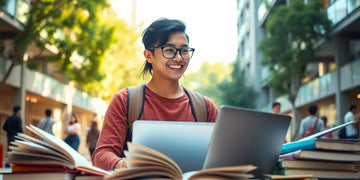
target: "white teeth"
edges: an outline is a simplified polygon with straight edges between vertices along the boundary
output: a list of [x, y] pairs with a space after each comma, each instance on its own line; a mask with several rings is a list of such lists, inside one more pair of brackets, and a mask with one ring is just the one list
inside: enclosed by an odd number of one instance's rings
[[171, 65], [168, 67], [175, 69], [180, 69], [181, 67], [181, 65]]

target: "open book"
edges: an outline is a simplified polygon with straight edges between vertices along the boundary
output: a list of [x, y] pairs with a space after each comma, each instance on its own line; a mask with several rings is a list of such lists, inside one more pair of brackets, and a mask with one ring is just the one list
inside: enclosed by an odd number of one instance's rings
[[253, 177], [253, 175], [247, 173], [257, 168], [252, 165], [232, 166], [226, 167], [214, 168], [206, 169], [194, 172], [189, 172], [183, 173], [179, 167], [175, 162], [165, 155], [159, 152], [143, 146], [138, 145], [128, 142], [129, 151], [124, 151], [126, 158], [124, 159], [127, 164], [128, 169], [121, 169], [110, 175], [106, 175], [104, 179], [144, 179], [153, 179], [151, 178], [158, 179], [185, 179], [189, 180], [202, 179], [247, 179]]
[[103, 176], [111, 173], [104, 170], [96, 167], [92, 165], [90, 161], [89, 161], [66, 143], [60, 139], [46, 132], [35, 126], [31, 125], [26, 127], [29, 130], [37, 135], [42, 139], [46, 140], [46, 142], [32, 137], [28, 135], [22, 133], [18, 133], [16, 137], [18, 139], [11, 143], [16, 146], [10, 146], [11, 151], [9, 152], [9, 156], [6, 161], [8, 163], [12, 163], [16, 165], [50, 166], [57, 165], [63, 166], [67, 170], [71, 172], [83, 172], [91, 174]]
[[28, 135], [21, 133], [17, 135], [18, 140], [12, 141], [11, 151], [7, 159], [7, 163], [12, 163], [16, 165], [47, 166], [60, 165], [70, 172], [82, 172], [102, 176], [106, 179], [177, 179], [187, 179], [191, 180], [198, 179], [247, 179], [253, 177], [249, 172], [257, 168], [252, 165], [235, 166], [207, 169], [196, 172], [188, 172], [184, 174], [175, 162], [165, 155], [157, 151], [136, 144], [128, 143], [129, 151], [124, 152], [126, 156], [125, 160], [128, 166], [128, 169], [121, 169], [114, 171], [106, 171], [94, 166], [84, 157], [60, 139], [42, 130], [35, 126], [31, 125], [26, 127], [28, 129], [46, 141], [39, 140]]

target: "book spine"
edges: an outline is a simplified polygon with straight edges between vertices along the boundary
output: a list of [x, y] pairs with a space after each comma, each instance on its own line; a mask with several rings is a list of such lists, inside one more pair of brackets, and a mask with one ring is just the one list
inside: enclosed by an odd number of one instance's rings
[[299, 150], [305, 149], [309, 150], [310, 149], [316, 149], [316, 138], [312, 139], [303, 141], [298, 141], [284, 144], [282, 147], [282, 149], [280, 154], [284, 154], [292, 152]]

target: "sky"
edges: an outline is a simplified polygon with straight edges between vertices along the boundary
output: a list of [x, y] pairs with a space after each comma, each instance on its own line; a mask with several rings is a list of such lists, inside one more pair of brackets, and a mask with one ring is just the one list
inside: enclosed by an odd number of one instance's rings
[[[192, 72], [198, 70], [202, 62], [207, 61], [213, 63], [219, 62], [230, 63], [234, 61], [237, 53], [237, 7], [236, 0], [136, 0], [136, 23], [139, 24], [143, 22], [145, 28], [158, 18], [165, 17], [171, 19], [179, 19], [185, 22], [187, 27], [186, 31], [189, 36], [190, 41], [189, 45], [195, 49], [194, 55], [189, 64], [188, 71]], [[109, 0], [120, 19], [123, 18], [131, 24], [132, 4], [132, 0]]]

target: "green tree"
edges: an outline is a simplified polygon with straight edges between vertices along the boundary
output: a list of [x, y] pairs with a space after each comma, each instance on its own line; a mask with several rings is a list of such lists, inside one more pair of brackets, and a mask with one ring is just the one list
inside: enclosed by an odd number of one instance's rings
[[293, 133], [292, 139], [296, 138], [300, 122], [294, 105], [302, 80], [306, 75], [306, 71], [305, 71], [307, 64], [315, 58], [316, 44], [320, 39], [328, 38], [331, 26], [331, 23], [328, 19], [325, 11], [323, 8], [322, 1], [311, 1], [311, 3], [304, 4], [304, 0], [292, 0], [289, 5], [282, 5], [275, 9], [273, 13], [270, 15], [266, 25], [266, 31], [269, 35], [261, 41], [258, 48], [263, 54], [262, 65], [270, 70], [271, 75], [267, 80], [268, 86], [275, 92], [280, 95], [286, 95], [291, 103], [292, 105], [292, 112], [294, 116], [292, 121], [295, 125], [296, 129]]
[[232, 67], [228, 65], [223, 63], [219, 63], [211, 64], [208, 62], [203, 62], [198, 72], [188, 72], [185, 74], [183, 79], [181, 79], [181, 84], [187, 88], [194, 90], [212, 99], [213, 101], [216, 105], [219, 108], [222, 103], [221, 95], [221, 91], [218, 87], [218, 84], [222, 82], [226, 77], [230, 75], [231, 69]]
[[109, 48], [106, 52], [99, 70], [101, 74], [106, 74], [106, 77], [100, 81], [97, 81], [84, 85], [83, 88], [85, 91], [94, 96], [102, 99], [109, 103], [115, 93], [121, 89], [139, 84], [144, 82], [150, 77], [143, 78], [141, 75], [141, 71], [145, 61], [141, 45], [139, 42], [141, 34], [139, 31], [138, 27], [131, 26], [127, 24], [124, 20], [118, 18], [115, 13], [110, 13], [106, 19], [106, 23], [110, 23], [114, 25], [113, 40]]
[[[100, 65], [100, 61], [105, 51], [108, 47], [111, 41], [113, 28], [101, 22], [101, 17], [105, 8], [109, 7], [106, 0], [89, 1], [85, 0], [38, 0], [33, 2], [27, 15], [27, 20], [24, 26], [24, 30], [16, 35], [14, 42], [14, 51], [12, 55], [10, 67], [4, 76], [2, 82], [4, 83], [9, 76], [14, 66], [26, 62], [29, 68], [37, 69], [41, 63], [48, 62], [58, 62], [59, 68], [62, 72], [66, 74], [68, 79], [81, 83], [85, 83], [95, 80], [99, 80], [103, 78], [103, 74], [98, 73], [98, 69]], [[32, 54], [28, 53], [28, 58], [23, 59], [28, 47], [33, 42], [39, 49], [38, 54]], [[51, 57], [44, 57], [45, 47], [56, 47], [55, 55]]]
[[239, 60], [237, 60], [233, 65], [233, 70], [231, 74], [231, 78], [224, 79], [224, 81], [217, 86], [221, 90], [221, 94], [222, 104], [224, 104], [241, 107], [248, 108], [254, 108], [257, 95], [257, 94], [253, 88], [247, 85], [246, 84], [245, 77], [242, 73], [240, 69]]

